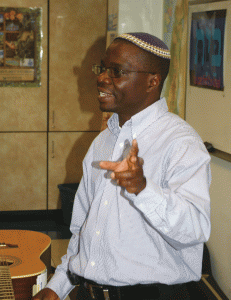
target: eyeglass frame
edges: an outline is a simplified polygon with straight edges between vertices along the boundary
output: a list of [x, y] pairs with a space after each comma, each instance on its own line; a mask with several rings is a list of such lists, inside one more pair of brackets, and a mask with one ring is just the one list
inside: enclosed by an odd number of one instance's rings
[[[108, 76], [111, 78], [121, 78], [121, 76], [127, 73], [133, 73], [131, 72], [138, 73], [144, 73], [151, 74], [155, 75], [157, 73], [153, 72], [142, 71], [136, 70], [137, 71], [133, 70], [127, 70], [121, 69], [117, 67], [106, 67], [94, 64], [92, 66], [92, 71], [95, 75], [99, 76], [106, 71], [107, 71]], [[109, 71], [113, 69], [119, 69], [117, 70], [121, 73], [117, 76], [114, 76], [112, 77], [109, 72]], [[97, 67], [97, 69], [99, 68], [103, 71], [99, 73], [99, 74], [95, 71]]]

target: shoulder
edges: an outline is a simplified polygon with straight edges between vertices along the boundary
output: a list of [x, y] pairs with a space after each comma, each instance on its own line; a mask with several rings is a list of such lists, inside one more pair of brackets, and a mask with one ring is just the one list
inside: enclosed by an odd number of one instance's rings
[[167, 127], [166, 132], [168, 132], [168, 137], [166, 141], [166, 150], [170, 157], [175, 157], [174, 161], [180, 159], [178, 160], [185, 161], [183, 160], [192, 161], [196, 161], [200, 160], [202, 162], [209, 162], [211, 158], [200, 136], [194, 128], [184, 120], [178, 116], [172, 113], [168, 113], [168, 116], [166, 116], [166, 121], [168, 120], [169, 123]]
[[95, 147], [99, 147], [99, 145], [105, 144], [106, 141], [109, 136], [111, 136], [111, 133], [107, 127], [106, 129], [105, 129], [99, 133], [93, 141], [92, 145]]
[[161, 118], [163, 119], [159, 121], [162, 123], [163, 129], [167, 132], [165, 133], [169, 133], [172, 140], [179, 139], [185, 139], [196, 140], [201, 143], [203, 143], [202, 139], [194, 128], [179, 116], [173, 113], [168, 112]]
[[168, 112], [166, 112], [147, 129], [142, 136], [143, 142], [152, 143], [154, 148], [161, 149], [162, 156], [168, 157], [173, 155], [177, 155], [180, 151], [186, 152], [190, 149], [195, 149], [189, 152], [193, 155], [193, 151], [202, 151], [205, 155], [205, 156], [209, 155], [203, 142], [201, 138], [194, 128], [190, 125], [184, 120], [175, 114]]
[[90, 146], [88, 151], [85, 157], [85, 160], [90, 158], [91, 157], [93, 158], [96, 154], [97, 152], [101, 152], [102, 149], [109, 143], [112, 137], [112, 135], [110, 131], [106, 128], [98, 134], [92, 142], [91, 146]]

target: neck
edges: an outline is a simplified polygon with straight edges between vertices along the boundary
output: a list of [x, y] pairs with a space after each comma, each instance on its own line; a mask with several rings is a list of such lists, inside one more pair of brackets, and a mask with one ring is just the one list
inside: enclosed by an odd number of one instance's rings
[[124, 119], [124, 117], [119, 115], [119, 126], [122, 127], [127, 121], [131, 119], [131, 117], [127, 118], [125, 117]]

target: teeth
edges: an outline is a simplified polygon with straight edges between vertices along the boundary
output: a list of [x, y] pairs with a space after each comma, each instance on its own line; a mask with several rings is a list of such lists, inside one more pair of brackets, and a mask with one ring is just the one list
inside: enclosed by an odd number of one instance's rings
[[104, 97], [108, 95], [109, 94], [101, 92], [99, 93], [101, 97]]

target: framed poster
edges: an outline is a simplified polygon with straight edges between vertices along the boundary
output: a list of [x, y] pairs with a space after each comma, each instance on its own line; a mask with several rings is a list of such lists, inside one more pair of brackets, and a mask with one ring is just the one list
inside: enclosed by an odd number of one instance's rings
[[41, 61], [42, 57], [41, 40], [42, 33], [41, 32], [41, 8], [16, 8], [0, 7], [0, 87], [36, 87], [41, 85]]
[[[231, 41], [230, 37], [231, 27], [231, 18], [227, 17], [231, 15], [231, 1], [221, 1], [217, 2], [194, 5], [189, 5], [188, 36], [187, 78], [185, 112], [186, 110], [186, 120], [199, 134], [204, 142], [212, 144], [214, 148], [231, 155], [231, 100], [230, 102], [231, 86], [230, 76], [231, 68]], [[192, 41], [193, 31], [197, 31], [197, 42]], [[192, 42], [195, 46], [192, 50]], [[197, 61], [197, 66], [194, 65]], [[192, 82], [193, 78], [196, 81]]]
[[192, 13], [190, 44], [190, 84], [194, 86], [219, 90], [224, 90], [224, 77], [223, 73], [224, 53], [224, 40], [225, 32], [226, 10], [215, 10]]

